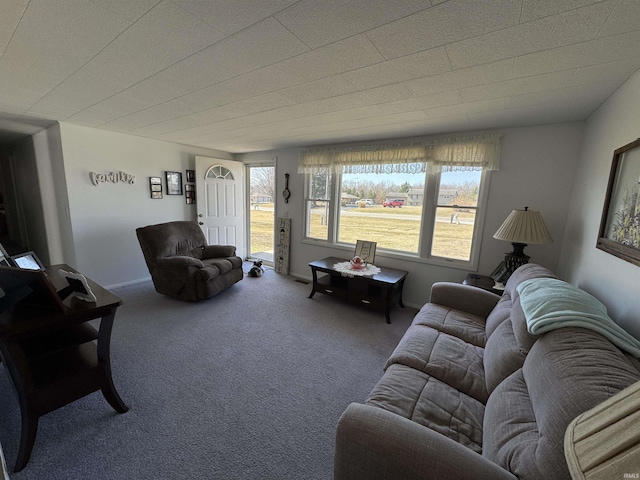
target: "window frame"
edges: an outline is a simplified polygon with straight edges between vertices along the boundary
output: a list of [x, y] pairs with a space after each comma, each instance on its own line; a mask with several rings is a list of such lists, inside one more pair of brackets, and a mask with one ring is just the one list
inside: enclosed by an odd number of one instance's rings
[[[420, 228], [420, 236], [418, 252], [414, 253], [385, 248], [378, 245], [376, 257], [395, 259], [468, 270], [477, 270], [485, 219], [491, 171], [482, 168], [474, 226], [472, 237], [469, 260], [463, 260], [432, 255], [431, 250], [433, 242], [434, 226], [438, 204], [438, 195], [442, 173], [426, 173], [425, 177], [423, 197], [423, 207]], [[329, 171], [330, 178], [329, 199], [309, 199], [312, 173], [305, 173], [304, 194], [305, 200], [302, 244], [321, 245], [341, 250], [354, 252], [355, 244], [338, 241], [340, 215], [339, 215], [342, 175]], [[315, 200], [329, 202], [329, 214], [326, 239], [313, 238], [308, 235], [310, 223], [310, 202]]]

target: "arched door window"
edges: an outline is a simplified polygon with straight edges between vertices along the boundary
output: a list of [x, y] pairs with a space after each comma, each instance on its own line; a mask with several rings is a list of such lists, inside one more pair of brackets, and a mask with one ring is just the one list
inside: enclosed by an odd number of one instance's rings
[[234, 180], [234, 176], [232, 172], [228, 169], [220, 165], [216, 165], [209, 168], [205, 175], [205, 179], [215, 179]]

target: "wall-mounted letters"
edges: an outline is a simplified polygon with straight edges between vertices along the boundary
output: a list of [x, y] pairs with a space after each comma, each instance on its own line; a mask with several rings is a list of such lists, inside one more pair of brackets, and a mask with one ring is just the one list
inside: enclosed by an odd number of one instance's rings
[[135, 176], [131, 174], [126, 173], [122, 171], [117, 172], [110, 172], [105, 174], [101, 174], [94, 172], [90, 172], [90, 178], [93, 185], [97, 186], [101, 183], [107, 183], [105, 182], [114, 183], [122, 183], [135, 184]]

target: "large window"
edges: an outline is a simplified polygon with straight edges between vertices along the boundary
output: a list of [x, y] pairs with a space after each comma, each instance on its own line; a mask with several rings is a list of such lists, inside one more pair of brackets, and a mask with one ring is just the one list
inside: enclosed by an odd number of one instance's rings
[[414, 156], [405, 162], [380, 154], [379, 148], [372, 160], [364, 157], [358, 149], [355, 161], [349, 163], [349, 157], [341, 150], [339, 161], [332, 163], [331, 158], [336, 159], [335, 149], [322, 158], [322, 152], [314, 157], [316, 165], [307, 172], [305, 237], [309, 240], [347, 246], [355, 245], [357, 240], [376, 241], [378, 252], [394, 253], [467, 266], [473, 261], [481, 232], [478, 220], [482, 215], [482, 200], [486, 182], [487, 171], [495, 168], [482, 161], [465, 162], [460, 150], [448, 151], [442, 157], [449, 159], [449, 164], [431, 165], [427, 154], [421, 159], [411, 150], [407, 156]]

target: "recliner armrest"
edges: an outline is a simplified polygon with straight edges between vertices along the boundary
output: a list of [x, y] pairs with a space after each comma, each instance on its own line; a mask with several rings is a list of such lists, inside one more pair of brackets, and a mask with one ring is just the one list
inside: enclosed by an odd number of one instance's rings
[[203, 247], [201, 258], [205, 259], [210, 258], [231, 257], [236, 255], [236, 247], [232, 245], [211, 245]]
[[498, 302], [501, 296], [477, 287], [450, 282], [437, 282], [432, 285], [430, 302], [448, 307], [478, 316], [486, 319]]
[[339, 421], [337, 431], [334, 464], [334, 480], [386, 480], [392, 478], [396, 480], [517, 480], [515, 476], [477, 453], [441, 434], [396, 414], [377, 407], [353, 403], [347, 407]]
[[182, 267], [186, 268], [191, 267], [204, 268], [204, 263], [200, 260], [194, 257], [181, 255], [177, 256], [167, 257], [157, 260], [155, 263], [154, 269], [159, 267], [162, 268], [178, 268]]

